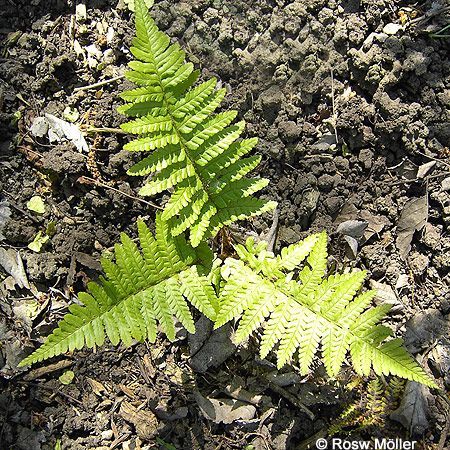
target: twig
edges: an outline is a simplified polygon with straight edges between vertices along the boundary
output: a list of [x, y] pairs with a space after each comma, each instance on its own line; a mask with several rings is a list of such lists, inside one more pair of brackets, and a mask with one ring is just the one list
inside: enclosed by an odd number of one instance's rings
[[448, 11], [450, 11], [450, 6], [446, 6], [439, 9], [429, 11], [424, 14], [424, 15], [411, 20], [408, 25], [411, 25], [416, 24], [421, 22], [425, 22], [436, 16], [444, 13]]
[[315, 420], [315, 416], [313, 412], [306, 406], [302, 403], [292, 394], [285, 389], [279, 386], [272, 382], [269, 382], [269, 387], [274, 391], [283, 397], [307, 415], [310, 420]]
[[125, 77], [123, 76], [125, 75], [120, 75], [110, 79], [101, 81], [99, 82], [88, 85], [75, 88], [73, 92], [75, 93], [78, 92], [85, 90], [94, 89], [108, 84], [119, 80]]
[[90, 133], [108, 133], [123, 134], [127, 134], [126, 132], [119, 128], [101, 127], [98, 128], [93, 126], [87, 126], [84, 130], [85, 132]]
[[335, 98], [334, 83], [334, 79], [333, 68], [330, 68], [331, 80], [331, 88], [332, 102], [333, 126], [334, 132], [335, 134], [336, 144], [339, 142], [337, 130], [336, 126], [337, 124], [337, 119], [335, 107]]
[[59, 362], [35, 369], [31, 370], [29, 373], [24, 376], [24, 381], [32, 381], [43, 376], [44, 375], [69, 367], [73, 365], [73, 361], [69, 360], [61, 360]]
[[436, 178], [447, 176], [450, 172], [444, 172], [436, 174], [432, 175], [429, 175], [423, 178], [416, 178], [408, 180], [408, 179], [396, 181], [389, 184], [389, 186], [396, 186], [398, 185], [411, 183], [418, 182], [422, 182], [430, 180]]
[[274, 210], [273, 215], [273, 222], [266, 238], [266, 239], [268, 243], [267, 249], [272, 252], [274, 251], [278, 233], [279, 223], [279, 209], [278, 207]]
[[155, 203], [144, 200], [137, 197], [124, 192], [109, 185], [92, 178], [85, 176], [81, 176], [77, 181], [81, 183], [89, 183], [97, 185], [113, 191], [123, 195], [133, 200], [139, 201], [140, 202], [158, 209], [163, 210], [163, 207], [160, 206], [155, 204]]
[[419, 154], [429, 159], [433, 160], [437, 162], [439, 162], [449, 167], [450, 167], [450, 163], [449, 163], [444, 160], [428, 155], [417, 150], [416, 149], [415, 153]]
[[41, 383], [30, 382], [26, 381], [17, 381], [18, 384], [24, 384], [32, 386], [50, 391], [55, 395], [60, 395], [67, 398], [81, 406], [84, 406], [82, 402], [79, 400], [68, 394], [64, 392], [60, 389], [53, 388], [45, 385]]

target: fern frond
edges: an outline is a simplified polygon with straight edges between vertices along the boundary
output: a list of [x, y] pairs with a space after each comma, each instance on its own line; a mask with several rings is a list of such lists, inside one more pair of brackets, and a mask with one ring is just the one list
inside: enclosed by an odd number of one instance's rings
[[[174, 237], [189, 228], [191, 245], [196, 246], [204, 239], [215, 234], [223, 226], [242, 219], [261, 214], [274, 208], [275, 203], [259, 200], [251, 196], [266, 186], [267, 180], [245, 178], [259, 163], [261, 157], [251, 157], [239, 162], [239, 158], [250, 151], [256, 143], [256, 139], [239, 140], [245, 126], [244, 122], [232, 123], [236, 116], [236, 111], [214, 114], [225, 96], [225, 89], [218, 89], [217, 79], [213, 78], [197, 85], [198, 72], [193, 70], [193, 64], [185, 62], [185, 54], [178, 44], [170, 44], [170, 39], [158, 29], [146, 8], [143, 0], [136, 0], [136, 33], [131, 50], [136, 60], [129, 63], [130, 69], [125, 76], [140, 87], [122, 93], [121, 98], [127, 103], [119, 108], [120, 112], [136, 118], [121, 126], [124, 131], [138, 136], [123, 147], [132, 152], [154, 152], [128, 170], [128, 174], [137, 176], [150, 175], [150, 179], [140, 191], [140, 195], [154, 195], [174, 187], [174, 192], [164, 213], [165, 220], [178, 217], [181, 224], [172, 230]], [[235, 203], [243, 194], [246, 198], [242, 205]]]
[[391, 413], [398, 407], [405, 385], [405, 381], [394, 377], [386, 383], [379, 378], [372, 380], [365, 386], [361, 389], [360, 398], [355, 401], [346, 408], [328, 429], [328, 435], [331, 436], [348, 432], [344, 428], [354, 428], [360, 430], [375, 426], [378, 429], [385, 429], [386, 421]]
[[371, 369], [378, 375], [394, 375], [423, 383], [429, 386], [436, 385], [405, 349], [401, 339], [388, 339], [392, 333], [390, 329], [377, 323], [389, 312], [389, 306], [368, 307], [375, 293], [371, 290], [357, 296], [365, 277], [365, 272], [357, 271], [326, 276], [327, 258], [327, 237], [324, 232], [310, 237], [283, 250], [279, 257], [267, 251], [265, 243], [256, 244], [250, 238], [245, 245], [235, 246], [241, 260], [228, 258], [222, 268], [222, 276], [225, 281], [219, 296], [219, 309], [215, 324], [216, 329], [234, 318], [240, 319], [235, 338], [236, 342], [241, 342], [259, 327], [263, 326], [260, 354], [263, 358], [278, 345], [276, 351], [278, 368], [290, 361], [297, 351], [302, 374], [309, 372], [314, 355], [321, 350], [325, 368], [330, 376], [336, 376], [349, 352], [354, 369], [360, 374], [368, 375]]
[[175, 338], [174, 316], [191, 334], [196, 331], [189, 303], [213, 321], [217, 310], [217, 298], [207, 275], [208, 271], [203, 265], [210, 266], [212, 262], [212, 254], [200, 246], [201, 254], [189, 245], [182, 236], [173, 237], [170, 232], [169, 225], [157, 214], [155, 236], [142, 221], [138, 222], [139, 240], [141, 249], [125, 234], [121, 235], [121, 244], [115, 245], [115, 262], [103, 258], [102, 263], [106, 278], [100, 278], [100, 283], [89, 282], [87, 292], [81, 292], [78, 297], [82, 305], [73, 305], [69, 307], [69, 312], [60, 323], [58, 328], [50, 335], [41, 347], [21, 362], [22, 367], [76, 349], [103, 345], [106, 336], [115, 345], [122, 341], [125, 345], [130, 345], [134, 339], [139, 340], [148, 339], [152, 342], [156, 340], [157, 323], [171, 341]]

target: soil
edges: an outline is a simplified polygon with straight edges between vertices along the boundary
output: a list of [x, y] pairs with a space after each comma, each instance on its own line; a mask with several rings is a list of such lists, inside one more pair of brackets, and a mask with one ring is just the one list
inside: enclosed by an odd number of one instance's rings
[[[128, 85], [120, 76], [130, 58], [129, 47], [133, 31], [132, 17], [122, 1], [88, 0], [86, 18], [72, 0], [1, 0], [0, 19], [0, 247], [21, 255], [28, 284], [13, 283], [7, 271], [2, 271], [0, 293], [0, 449], [8, 449], [136, 449], [279, 449], [312, 448], [347, 405], [365, 397], [367, 380], [357, 380], [351, 370], [344, 370], [336, 381], [328, 379], [320, 363], [311, 376], [301, 378], [294, 366], [277, 373], [272, 362], [257, 359], [254, 341], [236, 349], [229, 339], [229, 328], [194, 355], [202, 344], [180, 331], [174, 345], [162, 339], [156, 343], [78, 352], [41, 364], [36, 370], [18, 369], [16, 364], [42, 341], [89, 279], [98, 276], [100, 254], [110, 251], [122, 230], [135, 235], [135, 220], [140, 216], [152, 221], [156, 210], [137, 197], [138, 181], [125, 175], [135, 157], [121, 149], [127, 138], [120, 134], [87, 132], [88, 126], [117, 128], [124, 119], [115, 110], [121, 102], [116, 95]], [[354, 266], [366, 269], [381, 293], [378, 300], [394, 304], [389, 323], [447, 394], [447, 401], [436, 391], [422, 393], [424, 417], [395, 421], [384, 415], [381, 424], [363, 430], [347, 429], [346, 439], [402, 438], [418, 441], [416, 448], [450, 449], [449, 428], [450, 351], [449, 330], [450, 296], [450, 81], [449, 38], [437, 36], [450, 21], [449, 4], [444, 0], [410, 2], [398, 0], [190, 0], [157, 0], [151, 12], [158, 25], [183, 47], [205, 77], [216, 76], [229, 92], [222, 108], [234, 108], [247, 123], [247, 135], [260, 137], [257, 151], [264, 156], [258, 172], [272, 181], [262, 196], [279, 201], [279, 228], [276, 249], [325, 228], [330, 236], [330, 263], [340, 270]], [[52, 143], [29, 132], [35, 118], [49, 113], [63, 119], [65, 107], [76, 108], [90, 149], [89, 155], [67, 141]], [[218, 423], [203, 413], [205, 399], [220, 399], [221, 407], [237, 400], [245, 412], [236, 420]], [[238, 239], [244, 232], [264, 236], [273, 224], [272, 214], [243, 223], [232, 231]], [[37, 253], [27, 247], [39, 232], [47, 232], [52, 236]], [[27, 202], [37, 194], [45, 200], [45, 212], [39, 215], [27, 208]], [[69, 368], [76, 374], [72, 382], [64, 386], [57, 378]], [[76, 89], [111, 78], [116, 80], [90, 89]], [[205, 337], [210, 333], [210, 325], [199, 319]], [[243, 401], [230, 381], [248, 394]], [[354, 222], [363, 223], [364, 233], [356, 233]], [[410, 240], [398, 239], [405, 227]], [[211, 361], [213, 351], [220, 351], [217, 360]], [[152, 200], [161, 205], [163, 196]]]

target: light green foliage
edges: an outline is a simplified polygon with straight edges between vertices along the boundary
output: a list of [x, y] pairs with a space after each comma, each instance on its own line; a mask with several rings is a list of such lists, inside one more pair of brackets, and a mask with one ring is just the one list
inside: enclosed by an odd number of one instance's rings
[[152, 176], [140, 190], [140, 195], [151, 196], [173, 188], [172, 196], [165, 206], [162, 218], [166, 220], [173, 219], [171, 231], [174, 236], [179, 235], [189, 228], [191, 244], [195, 247], [205, 238], [216, 234], [220, 228], [235, 221], [263, 213], [274, 208], [276, 203], [256, 199], [251, 195], [268, 185], [266, 179], [244, 177], [260, 163], [260, 156], [246, 156], [256, 144], [256, 139], [239, 139], [244, 130], [244, 122], [232, 123], [237, 114], [235, 110], [215, 114], [225, 95], [225, 89], [219, 89], [215, 78], [196, 85], [199, 74], [191, 63], [185, 63], [185, 53], [177, 43], [171, 44], [169, 37], [159, 30], [150, 16], [143, 0], [136, 0], [136, 33], [131, 50], [136, 60], [129, 63], [130, 69], [125, 76], [139, 87], [122, 93], [121, 97], [126, 103], [118, 111], [135, 118], [122, 126], [124, 131], [137, 135], [136, 139], [125, 145], [125, 149], [135, 152], [153, 152], [127, 171], [132, 176]]
[[297, 354], [302, 374], [308, 373], [314, 356], [320, 349], [325, 367], [330, 376], [335, 377], [349, 352], [352, 364], [359, 375], [369, 375], [371, 367], [377, 375], [392, 374], [432, 386], [436, 386], [404, 348], [400, 339], [385, 340], [392, 334], [390, 328], [377, 324], [391, 308], [387, 305], [369, 308], [375, 291], [369, 291], [358, 294], [365, 277], [365, 272], [359, 271], [325, 276], [327, 264], [327, 235], [321, 232], [283, 250], [280, 256], [275, 256], [266, 250], [266, 242], [255, 245], [252, 239], [236, 247], [241, 260], [228, 258], [222, 268], [223, 285], [219, 299], [219, 310], [215, 325], [216, 329], [234, 318], [241, 318], [235, 336], [236, 343], [242, 342], [255, 330], [264, 325], [260, 351], [262, 359], [277, 346], [276, 352], [279, 369]]
[[39, 214], [44, 214], [45, 212], [45, 205], [43, 200], [42, 197], [38, 196], [33, 196], [27, 203], [27, 208], [30, 210]]
[[155, 236], [142, 221], [138, 222], [139, 239], [141, 249], [124, 233], [121, 237], [122, 243], [115, 246], [115, 263], [107, 259], [102, 259], [102, 265], [107, 278], [101, 278], [100, 283], [89, 282], [87, 292], [79, 293], [79, 299], [83, 305], [73, 305], [69, 307], [70, 313], [66, 315], [57, 328], [47, 339], [42, 346], [20, 363], [21, 367], [76, 349], [103, 345], [106, 335], [114, 346], [121, 342], [129, 346], [133, 339], [156, 341], [157, 323], [171, 341], [175, 338], [174, 315], [190, 333], [196, 332], [188, 302], [212, 320], [216, 317], [217, 298], [207, 276], [207, 268], [212, 262], [211, 252], [203, 245], [194, 250], [182, 236], [174, 237], [170, 234], [167, 222], [157, 215]]
[[[366, 272], [357, 271], [327, 276], [327, 237], [325, 233], [313, 235], [298, 243], [285, 248], [276, 256], [267, 250], [267, 242], [256, 244], [251, 239], [235, 248], [239, 258], [215, 259], [205, 240], [227, 224], [272, 209], [276, 203], [255, 199], [252, 195], [267, 185], [267, 180], [245, 177], [260, 161], [260, 156], [246, 156], [256, 144], [256, 139], [239, 139], [244, 129], [244, 122], [233, 123], [236, 111], [214, 113], [225, 95], [225, 89], [218, 89], [215, 78], [196, 85], [199, 74], [190, 63], [185, 63], [185, 54], [177, 44], [170, 44], [169, 37], [159, 31], [147, 11], [143, 0], [135, 0], [137, 35], [130, 50], [137, 60], [132, 62], [126, 76], [140, 87], [121, 93], [125, 103], [119, 110], [135, 119], [123, 125], [123, 129], [139, 137], [125, 146], [129, 151], [152, 152], [129, 170], [130, 175], [151, 176], [141, 190], [142, 195], [154, 195], [166, 190], [174, 190], [163, 212], [156, 215], [156, 231], [153, 235], [142, 221], [138, 222], [140, 248], [125, 234], [121, 234], [121, 243], [115, 246], [115, 262], [103, 257], [102, 264], [105, 275], [99, 283], [89, 282], [87, 291], [79, 294], [80, 304], [70, 306], [69, 312], [40, 348], [20, 363], [25, 366], [72, 350], [103, 345], [106, 336], [114, 346], [121, 342], [129, 346], [134, 339], [156, 341], [157, 325], [172, 341], [175, 337], [174, 317], [191, 333], [196, 332], [189, 304], [215, 322], [216, 329], [234, 318], [240, 319], [235, 338], [237, 342], [243, 341], [257, 329], [263, 326], [260, 353], [263, 359], [275, 348], [279, 368], [297, 355], [302, 373], [308, 373], [314, 357], [320, 349], [325, 367], [330, 376], [336, 376], [348, 353], [358, 375], [368, 375], [372, 368], [376, 374], [392, 374], [432, 386], [436, 386], [404, 348], [400, 339], [388, 339], [391, 329], [378, 324], [390, 309], [386, 304], [370, 309], [374, 291], [359, 293]], [[188, 229], [190, 234], [190, 243], [183, 234]]]

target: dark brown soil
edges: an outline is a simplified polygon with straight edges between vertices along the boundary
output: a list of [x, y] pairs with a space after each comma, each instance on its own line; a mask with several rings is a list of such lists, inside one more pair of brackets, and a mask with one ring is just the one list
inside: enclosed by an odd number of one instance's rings
[[[336, 380], [327, 379], [320, 364], [309, 378], [300, 377], [295, 367], [285, 368], [280, 379], [272, 362], [257, 360], [254, 342], [236, 350], [225, 330], [204, 353], [190, 354], [203, 345], [180, 331], [177, 343], [136, 344], [129, 348], [105, 348], [68, 355], [42, 364], [44, 373], [18, 369], [16, 364], [42, 341], [89, 279], [98, 276], [99, 256], [113, 246], [122, 230], [134, 234], [136, 217], [153, 218], [156, 210], [136, 197], [139, 181], [125, 176], [134, 157], [121, 149], [127, 137], [114, 133], [86, 133], [87, 144], [96, 150], [89, 155], [79, 151], [70, 142], [52, 143], [29, 132], [34, 119], [47, 113], [63, 118], [66, 106], [79, 112], [78, 125], [115, 128], [124, 120], [116, 111], [125, 82], [121, 79], [87, 90], [74, 89], [121, 75], [127, 62], [133, 27], [129, 10], [112, 0], [88, 0], [86, 20], [76, 20], [74, 0], [0, 0], [0, 247], [21, 254], [30, 288], [11, 285], [9, 274], [0, 267], [0, 449], [54, 449], [58, 441], [64, 449], [300, 449], [324, 434], [348, 403], [364, 397], [366, 381], [357, 382], [349, 369]], [[205, 77], [216, 75], [230, 92], [222, 108], [235, 108], [247, 122], [247, 134], [260, 137], [257, 151], [264, 156], [259, 172], [272, 181], [263, 195], [279, 202], [278, 248], [325, 228], [331, 239], [331, 263], [340, 269], [355, 266], [367, 269], [377, 288], [390, 291], [379, 299], [395, 303], [389, 322], [448, 395], [450, 387], [450, 233], [450, 80], [449, 39], [432, 36], [450, 22], [447, 0], [410, 2], [397, 0], [225, 0], [157, 1], [151, 11], [159, 26], [180, 43]], [[387, 417], [379, 426], [360, 431], [348, 430], [351, 439], [398, 438], [418, 440], [416, 448], [449, 449], [449, 407], [440, 393], [424, 393], [426, 420], [407, 428]], [[202, 397], [232, 399], [230, 381], [249, 392], [253, 415], [227, 424], [205, 419], [200, 407]], [[410, 250], [398, 241], [398, 223], [406, 218], [411, 200], [427, 197], [427, 224], [413, 236]], [[339, 225], [349, 220], [368, 222], [355, 255]], [[261, 236], [272, 226], [273, 216], [267, 215], [233, 229], [237, 237], [247, 231]], [[53, 222], [56, 231], [38, 254], [27, 247], [39, 231], [43, 232]], [[34, 195], [43, 197], [47, 210], [40, 216], [25, 206]], [[68, 368], [76, 374], [70, 385], [62, 385], [58, 378]], [[215, 348], [225, 362], [213, 368], [207, 365]], [[87, 47], [97, 47], [97, 61], [89, 65]], [[207, 336], [211, 327], [202, 320], [200, 328]], [[391, 32], [404, 19], [405, 27]]]

